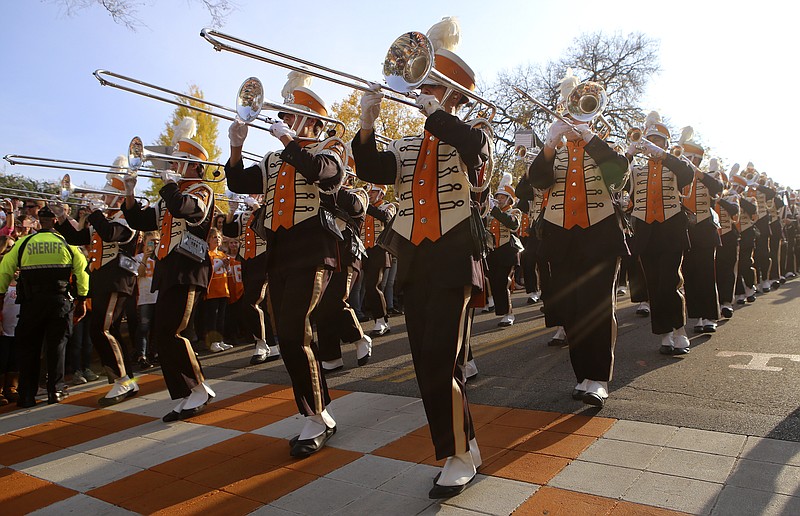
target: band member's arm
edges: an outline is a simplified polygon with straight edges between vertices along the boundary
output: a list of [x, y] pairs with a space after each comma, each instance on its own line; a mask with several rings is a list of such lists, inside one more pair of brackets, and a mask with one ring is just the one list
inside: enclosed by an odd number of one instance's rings
[[778, 209], [782, 208], [786, 205], [785, 204], [781, 196], [780, 195], [776, 195], [774, 199], [774, 203], [776, 208]]
[[131, 228], [121, 223], [108, 220], [100, 210], [94, 210], [87, 219], [101, 239], [106, 242], [128, 242], [134, 237], [135, 233]]
[[520, 201], [520, 207], [524, 201], [526, 207], [522, 211], [529, 212], [530, 201], [534, 200], [535, 194], [534, 189], [530, 183], [527, 174], [523, 174], [518, 183], [515, 189], [515, 195]]
[[230, 222], [226, 221], [223, 225], [222, 230], [223, 236], [231, 238], [238, 238], [243, 231], [243, 219], [241, 213], [236, 213], [232, 218]]
[[504, 212], [496, 206], [491, 210], [491, 215], [502, 224], [507, 227], [513, 231], [515, 231], [519, 228], [520, 222], [519, 218], [514, 215], [520, 213], [515, 210], [509, 210], [508, 212]]
[[718, 199], [716, 202], [732, 216], [734, 216], [738, 214], [740, 210], [739, 205], [735, 203], [730, 202], [724, 199]]
[[708, 190], [711, 197], [714, 197], [720, 194], [724, 188], [723, 183], [710, 174], [702, 172], [700, 172], [699, 181], [705, 185]]
[[763, 185], [755, 185], [756, 189], [764, 194], [767, 200], [774, 198], [776, 195], [776, 191], [773, 189]]
[[629, 162], [625, 156], [614, 151], [604, 140], [595, 135], [584, 147], [585, 152], [596, 162], [606, 183], [616, 185], [619, 189], [626, 183], [629, 170]]
[[693, 182], [694, 178], [694, 170], [687, 162], [669, 153], [666, 153], [663, 159], [663, 164], [676, 176], [678, 187], [681, 190]]
[[334, 156], [335, 151], [329, 153], [325, 151], [313, 154], [301, 147], [296, 141], [291, 140], [281, 152], [283, 160], [294, 166], [297, 171], [311, 184], [318, 184], [321, 190], [328, 192], [335, 191], [342, 182], [344, 171], [342, 164], [343, 148], [341, 157]]
[[390, 151], [378, 152], [375, 137], [375, 133], [371, 131], [365, 143], [361, 143], [361, 130], [355, 136], [351, 143], [354, 159], [356, 163], [356, 174], [362, 180], [377, 184], [394, 184], [397, 176], [397, 159], [394, 153]]
[[252, 165], [244, 169], [243, 161], [240, 159], [234, 163], [232, 159], [225, 164], [225, 170], [228, 189], [235, 193], [262, 194], [266, 191], [266, 175], [259, 164]]
[[389, 222], [393, 217], [391, 211], [387, 209], [382, 209], [370, 204], [367, 208], [366, 213], [371, 216], [379, 220], [385, 224]]
[[60, 233], [69, 244], [74, 245], [89, 245], [91, 242], [91, 238], [90, 231], [88, 227], [78, 230], [73, 226], [71, 219], [67, 217], [63, 222], [59, 220], [55, 225], [55, 229]]
[[357, 195], [345, 189], [340, 189], [336, 198], [336, 205], [349, 216], [350, 220], [346, 223], [357, 233], [359, 233], [365, 219], [366, 211], [364, 206]]
[[174, 217], [187, 219], [202, 220], [207, 216], [212, 204], [213, 192], [206, 186], [197, 189], [191, 193], [182, 193], [176, 183], [167, 183], [160, 189], [159, 194], [163, 200], [167, 209]]
[[473, 127], [459, 118], [440, 109], [428, 116], [425, 123], [425, 129], [444, 142], [453, 146], [458, 152], [463, 162], [470, 170], [470, 182], [475, 185], [478, 178], [473, 176], [489, 159], [492, 151], [490, 135], [481, 127]]
[[145, 231], [153, 231], [159, 229], [158, 224], [156, 211], [155, 207], [150, 206], [146, 208], [142, 207], [141, 203], [135, 202], [130, 208], [127, 202], [122, 206], [121, 210], [128, 224], [132, 228]]
[[753, 203], [745, 198], [741, 198], [740, 201], [741, 210], [750, 215], [755, 215], [757, 212], [757, 206]]
[[527, 180], [533, 188], [544, 190], [550, 188], [555, 182], [555, 173], [554, 169], [555, 153], [548, 159], [546, 152], [540, 152], [534, 159], [529, 168], [527, 174], [522, 178]]

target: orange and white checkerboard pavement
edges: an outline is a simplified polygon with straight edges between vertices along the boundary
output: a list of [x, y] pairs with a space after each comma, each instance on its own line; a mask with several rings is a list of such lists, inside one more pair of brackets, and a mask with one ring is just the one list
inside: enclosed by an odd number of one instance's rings
[[[447, 501], [430, 501], [426, 495], [442, 462], [435, 459], [421, 402], [417, 398], [333, 390], [330, 410], [338, 422], [338, 432], [321, 452], [299, 461], [290, 457], [287, 439], [297, 434], [302, 426], [290, 387], [212, 379], [217, 396], [204, 413], [190, 420], [166, 424], [159, 419], [173, 407], [159, 375], [141, 375], [139, 396], [107, 409], [98, 409], [97, 400], [108, 388], [94, 383], [76, 389], [64, 403], [25, 410], [0, 408], [0, 513], [6, 516], [17, 514], [155, 514], [381, 514], [558, 514], [667, 515], [682, 511], [706, 515], [723, 507], [731, 475], [746, 438], [741, 436], [696, 434], [686, 449], [685, 429], [569, 414], [479, 405], [471, 405], [483, 462], [474, 483], [462, 494]], [[781, 507], [790, 507], [796, 497], [784, 496]]]

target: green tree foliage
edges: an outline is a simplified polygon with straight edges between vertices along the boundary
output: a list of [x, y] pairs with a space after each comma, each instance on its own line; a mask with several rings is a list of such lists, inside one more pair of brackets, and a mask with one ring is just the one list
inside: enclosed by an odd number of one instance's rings
[[[218, 135], [218, 127], [219, 119], [208, 114], [193, 110], [185, 106], [179, 106], [173, 112], [169, 120], [165, 122], [165, 128], [152, 145], [167, 146], [172, 146], [176, 127], [186, 116], [195, 119], [197, 126], [197, 133], [192, 139], [204, 147], [209, 154], [209, 160], [218, 162], [222, 152], [216, 143]], [[153, 201], [159, 198], [158, 193], [164, 183], [159, 179], [151, 179], [151, 187], [143, 191], [144, 195]], [[190, 85], [186, 95], [200, 99], [204, 98], [202, 90], [196, 85]], [[225, 174], [221, 167], [218, 171], [213, 167], [206, 167], [205, 179], [216, 179], [213, 173]], [[208, 183], [217, 194], [223, 195], [225, 191], [225, 182]], [[228, 208], [227, 202], [220, 202], [216, 204], [220, 210], [226, 212]], [[206, 107], [200, 102], [190, 99], [189, 104], [198, 107]]]

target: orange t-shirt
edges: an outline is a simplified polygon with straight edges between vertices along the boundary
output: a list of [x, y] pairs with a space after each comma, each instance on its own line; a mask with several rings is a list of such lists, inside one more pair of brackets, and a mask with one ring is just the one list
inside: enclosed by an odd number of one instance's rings
[[213, 251], [209, 251], [209, 255], [212, 266], [212, 273], [206, 295], [206, 299], [225, 298], [229, 297], [227, 272], [227, 268], [224, 262], [227, 255], [219, 249]]
[[242, 297], [244, 289], [241, 268], [242, 267], [241, 262], [234, 257], [228, 257], [230, 259], [227, 272], [228, 289], [230, 294], [228, 303], [231, 304], [236, 302]]

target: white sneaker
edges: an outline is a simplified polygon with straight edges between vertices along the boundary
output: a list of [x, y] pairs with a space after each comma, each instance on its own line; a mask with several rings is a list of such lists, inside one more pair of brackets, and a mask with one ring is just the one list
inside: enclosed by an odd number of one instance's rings
[[372, 352], [372, 340], [369, 336], [365, 335], [359, 340], [354, 344], [356, 345], [357, 361], [358, 365], [361, 366], [365, 365], [369, 360], [371, 356]]
[[507, 327], [513, 325], [515, 318], [514, 314], [506, 314], [501, 320], [498, 324], [499, 327]]
[[212, 353], [216, 353], [224, 351], [226, 348], [222, 347], [221, 343], [219, 342], [214, 342], [210, 345], [209, 349]]
[[376, 320], [373, 328], [370, 332], [370, 336], [375, 337], [383, 336], [391, 330], [387, 322], [383, 319]]
[[344, 365], [343, 360], [344, 359], [340, 358], [332, 361], [321, 361], [322, 368], [326, 372], [330, 372], [335, 371], [341, 369]]
[[224, 350], [228, 350], [233, 348], [234, 346], [229, 344], [222, 341], [220, 341], [219, 344], [223, 349]]

